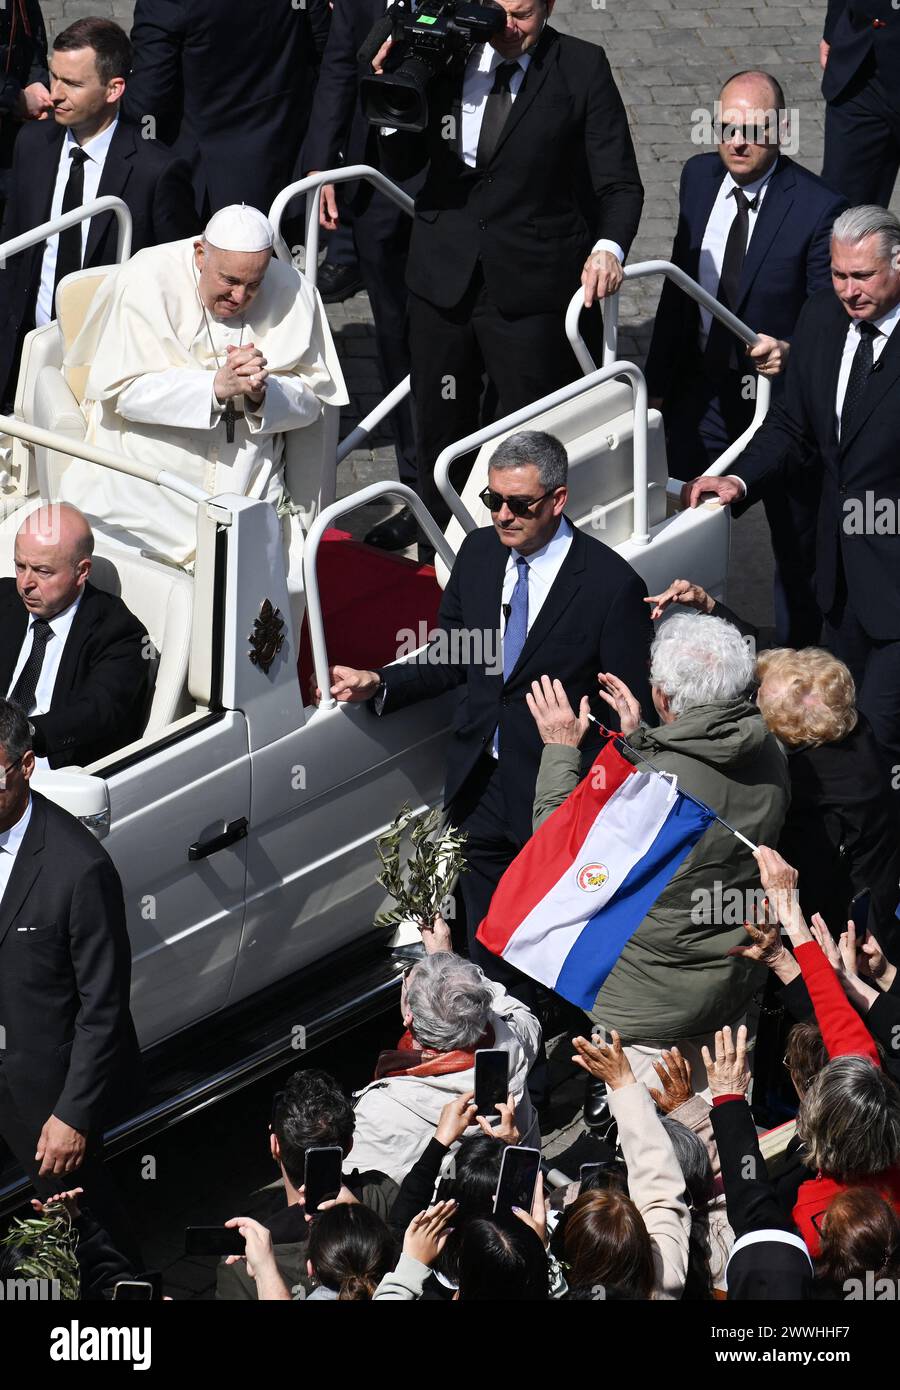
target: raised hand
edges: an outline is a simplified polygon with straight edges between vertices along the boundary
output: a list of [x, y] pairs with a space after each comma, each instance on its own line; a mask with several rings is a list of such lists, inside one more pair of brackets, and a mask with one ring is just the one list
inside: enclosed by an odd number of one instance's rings
[[641, 721], [640, 704], [627, 685], [612, 673], [598, 673], [599, 694], [609, 706], [616, 711], [619, 717], [620, 729], [623, 736], [627, 737], [636, 730]]
[[589, 726], [589, 701], [587, 695], [581, 699], [578, 715], [573, 710], [561, 682], [544, 674], [539, 681], [533, 680], [530, 693], [526, 692], [526, 702], [544, 744], [562, 745], [578, 748]]
[[573, 1039], [576, 1053], [571, 1060], [597, 1079], [604, 1081], [613, 1091], [636, 1081], [629, 1061], [622, 1046], [620, 1036], [615, 1030], [611, 1030], [611, 1045], [609, 1046], [597, 1040], [590, 1042], [585, 1038], [580, 1036]]
[[662, 1083], [662, 1091], [648, 1087], [651, 1096], [660, 1111], [667, 1115], [691, 1098], [693, 1094], [690, 1063], [680, 1052], [676, 1046], [669, 1050], [664, 1050], [661, 1055], [663, 1061], [654, 1061], [653, 1066]]
[[748, 1030], [744, 1024], [738, 1029], [736, 1042], [732, 1036], [731, 1028], [727, 1026], [715, 1033], [715, 1061], [711, 1056], [705, 1043], [700, 1050], [706, 1069], [710, 1090], [713, 1096], [732, 1094], [746, 1095], [752, 1077], [747, 1062], [747, 1044]]

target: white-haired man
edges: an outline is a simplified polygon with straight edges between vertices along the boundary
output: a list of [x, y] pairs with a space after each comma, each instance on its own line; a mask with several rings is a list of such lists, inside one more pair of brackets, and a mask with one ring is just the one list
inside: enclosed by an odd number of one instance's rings
[[[677, 1044], [703, 1077], [700, 1047], [718, 1028], [738, 1021], [764, 977], [751, 963], [727, 953], [744, 942], [743, 922], [760, 881], [751, 850], [720, 823], [713, 823], [689, 854], [624, 947], [590, 1012], [602, 1029], [617, 1031], [626, 1045], [638, 1079], [655, 1077], [651, 1067], [661, 1048]], [[785, 757], [748, 693], [755, 673], [752, 652], [732, 623], [695, 613], [674, 613], [662, 623], [651, 648], [651, 692], [661, 724], [653, 729], [641, 721], [639, 703], [625, 684], [610, 672], [600, 677], [600, 694], [618, 713], [623, 736], [655, 769], [676, 776], [679, 789], [703, 802], [755, 844], [776, 844], [789, 802], [789, 776]], [[580, 775], [578, 747], [588, 728], [587, 700], [576, 716], [560, 685], [546, 677], [533, 685], [529, 705], [545, 745], [535, 792], [535, 829], [575, 789]]]
[[885, 773], [900, 809], [900, 571], [897, 560], [900, 519], [900, 466], [897, 443], [900, 432], [900, 335], [895, 331], [900, 315], [900, 220], [877, 206], [860, 206], [843, 213], [834, 223], [831, 250], [832, 290], [822, 289], [811, 297], [798, 318], [783, 400], [772, 409], [729, 477], [697, 477], [684, 488], [684, 501], [695, 507], [705, 493], [715, 493], [722, 503], [759, 500], [767, 483], [799, 464], [814, 469], [821, 486], [815, 557], [816, 598], [825, 620], [825, 644], [851, 671], [858, 689], [858, 706], [868, 719], [883, 753]]
[[[200, 240], [187, 239], [144, 250], [120, 268], [97, 293], [83, 327], [66, 358], [66, 366], [90, 367], [85, 394], [89, 442], [177, 474], [211, 495], [226, 492], [266, 499], [279, 507], [285, 500], [285, 461], [297, 431], [319, 419], [323, 402], [340, 406], [348, 400], [331, 335], [318, 294], [294, 267], [273, 258], [273, 229], [264, 214], [244, 205], [218, 211]], [[183, 565], [192, 562], [196, 545], [195, 504], [171, 491], [86, 462], [74, 461], [64, 473], [60, 495], [100, 522], [104, 531], [125, 543], [154, 550]], [[292, 497], [301, 506], [309, 497]]]

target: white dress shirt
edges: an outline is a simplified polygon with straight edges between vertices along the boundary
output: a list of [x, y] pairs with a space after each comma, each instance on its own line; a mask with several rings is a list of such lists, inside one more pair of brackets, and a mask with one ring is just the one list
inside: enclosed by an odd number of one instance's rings
[[[839, 372], [835, 404], [836, 434], [840, 440], [841, 415], [853, 359], [860, 342], [859, 321], [855, 320], [849, 324], [844, 344]], [[885, 315], [873, 321], [873, 326], [880, 330], [872, 339], [873, 363], [877, 363], [900, 316], [900, 303]]]
[[[84, 163], [83, 205], [98, 197], [98, 189], [109, 147], [118, 123], [118, 117], [106, 128], [80, 147], [88, 157]], [[42, 262], [40, 286], [36, 303], [35, 320], [36, 326], [43, 326], [53, 318], [53, 297], [59, 239], [59, 233], [48, 238]], [[51, 220], [61, 216], [65, 190], [71, 167], [70, 151], [78, 147], [78, 143], [68, 128], [61, 149], [50, 213]], [[81, 222], [81, 259], [83, 264], [91, 220]]]
[[[769, 181], [778, 164], [778, 159], [763, 177], [749, 184], [738, 185], [728, 170], [721, 184], [704, 233], [699, 258], [699, 284], [713, 296], [717, 296], [727, 238], [733, 221], [737, 214], [737, 201], [732, 195], [732, 190], [739, 186], [751, 202], [759, 194], [755, 207], [749, 210], [747, 247], [749, 247]], [[708, 309], [700, 307], [700, 347], [705, 348], [713, 315]]]
[[[515, 60], [518, 70], [511, 76], [509, 88], [514, 104], [531, 62], [531, 52], [522, 53], [516, 60], [505, 59], [488, 43], [474, 47], [467, 62], [463, 84], [460, 153], [465, 163], [475, 169], [478, 144], [487, 100], [494, 82], [495, 69], [503, 62]], [[598, 239], [591, 251], [611, 251], [624, 265], [625, 253], [616, 242], [606, 239]]]
[[0, 904], [2, 904], [3, 897], [14, 868], [16, 857], [23, 840], [30, 821], [32, 809], [32, 801], [30, 795], [26, 808], [20, 819], [6, 831], [0, 832]]
[[[55, 636], [47, 642], [36, 690], [35, 701], [30, 710], [25, 711], [29, 716], [46, 714], [50, 709], [54, 688], [62, 658], [63, 651], [83, 595], [79, 594], [78, 598], [65, 610], [48, 621]], [[30, 614], [26, 632], [7, 693], [7, 697], [14, 687], [31, 651], [34, 625], [38, 615]]]

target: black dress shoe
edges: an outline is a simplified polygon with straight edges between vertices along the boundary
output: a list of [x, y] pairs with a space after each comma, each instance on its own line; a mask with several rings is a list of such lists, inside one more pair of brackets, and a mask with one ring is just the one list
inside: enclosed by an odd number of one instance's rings
[[358, 265], [334, 265], [326, 260], [317, 270], [317, 287], [323, 301], [327, 304], [338, 303], [359, 292], [365, 287]]
[[590, 1077], [587, 1082], [584, 1105], [584, 1121], [587, 1128], [591, 1129], [601, 1127], [611, 1122], [611, 1116], [607, 1102], [607, 1092], [605, 1083], [594, 1077]]
[[404, 550], [415, 542], [419, 534], [418, 525], [414, 516], [408, 508], [405, 507], [395, 514], [378, 523], [367, 532], [364, 538], [364, 544], [391, 551]]

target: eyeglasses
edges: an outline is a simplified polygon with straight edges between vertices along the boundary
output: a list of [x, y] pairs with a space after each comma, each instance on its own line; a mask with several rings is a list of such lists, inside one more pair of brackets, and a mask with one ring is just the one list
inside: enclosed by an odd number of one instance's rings
[[525, 517], [529, 515], [532, 508], [537, 506], [548, 497], [552, 496], [555, 489], [548, 491], [536, 500], [518, 496], [507, 497], [487, 487], [479, 495], [479, 499], [493, 513], [499, 512], [505, 504], [516, 517]]
[[717, 143], [730, 143], [737, 139], [742, 143], [763, 146], [771, 146], [777, 139], [777, 130], [767, 123], [749, 123], [744, 125], [736, 123], [723, 122], [716, 125], [715, 132]]
[[12, 771], [21, 764], [23, 755], [12, 764], [0, 769], [0, 792], [7, 790], [7, 774]]

